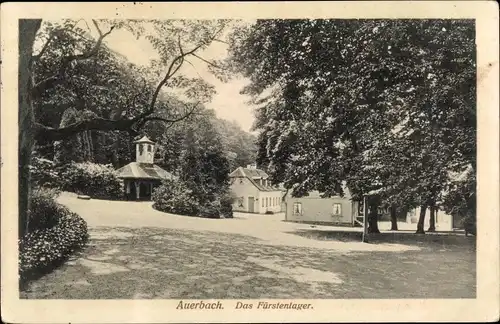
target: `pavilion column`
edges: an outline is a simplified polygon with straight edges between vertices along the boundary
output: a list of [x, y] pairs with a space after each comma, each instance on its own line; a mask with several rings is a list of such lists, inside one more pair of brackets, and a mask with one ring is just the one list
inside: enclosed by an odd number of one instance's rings
[[134, 183], [136, 188], [136, 199], [139, 200], [140, 198], [140, 183], [139, 181], [135, 181]]
[[130, 194], [130, 181], [125, 181], [126, 189], [126, 194]]

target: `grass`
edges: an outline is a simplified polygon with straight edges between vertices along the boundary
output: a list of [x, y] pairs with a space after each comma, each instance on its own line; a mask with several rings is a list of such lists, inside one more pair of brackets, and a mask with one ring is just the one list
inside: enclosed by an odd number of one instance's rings
[[[80, 255], [53, 272], [32, 283], [21, 294], [21, 298], [38, 299], [110, 299], [159, 298], [163, 299], [192, 298], [390, 298], [476, 298], [475, 249], [474, 237], [430, 235], [416, 235], [405, 233], [384, 233], [377, 240], [406, 244], [413, 244], [419, 247], [419, 251], [393, 252], [366, 252], [344, 253], [322, 249], [268, 245], [254, 237], [234, 234], [155, 228], [138, 228], [96, 227], [91, 229], [92, 237], [89, 245]], [[354, 240], [359, 233], [352, 232], [298, 231], [292, 233], [319, 240]]]

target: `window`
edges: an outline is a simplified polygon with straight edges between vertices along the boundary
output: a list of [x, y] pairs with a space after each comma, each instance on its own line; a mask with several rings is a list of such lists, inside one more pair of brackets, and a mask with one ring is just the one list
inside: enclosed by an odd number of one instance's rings
[[150, 152], [152, 151], [152, 145], [147, 145], [147, 151]]
[[139, 144], [139, 155], [142, 155], [144, 151], [144, 144]]
[[237, 205], [238, 203], [238, 207], [245, 207], [243, 206], [244, 198], [245, 197], [239, 197], [238, 200]]
[[339, 203], [334, 203], [333, 206], [333, 215], [338, 216], [342, 214], [341, 204]]
[[298, 202], [294, 202], [293, 207], [293, 215], [296, 216], [301, 216], [302, 214], [302, 204]]
[[264, 198], [260, 198], [262, 199], [262, 207], [264, 207], [264, 202], [265, 204]]
[[265, 200], [265, 207], [268, 207], [268, 197], [266, 197]]

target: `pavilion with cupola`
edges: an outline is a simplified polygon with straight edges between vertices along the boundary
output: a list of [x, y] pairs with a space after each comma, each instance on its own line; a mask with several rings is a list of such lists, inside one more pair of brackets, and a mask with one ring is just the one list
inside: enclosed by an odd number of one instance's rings
[[155, 143], [145, 136], [134, 142], [136, 149], [136, 161], [129, 164], [117, 170], [118, 178], [123, 179], [124, 183], [124, 192], [126, 200], [151, 200], [151, 197], [154, 187], [160, 184], [163, 179], [174, 179], [175, 176], [154, 164]]

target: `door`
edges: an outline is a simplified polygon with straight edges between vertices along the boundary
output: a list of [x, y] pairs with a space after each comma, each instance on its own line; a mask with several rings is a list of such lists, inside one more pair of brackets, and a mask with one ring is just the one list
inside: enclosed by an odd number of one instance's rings
[[252, 212], [253, 214], [254, 210], [254, 197], [248, 197], [248, 212]]

